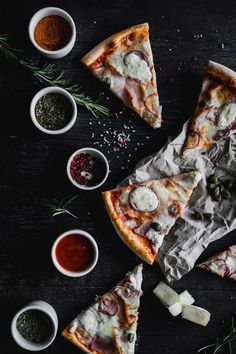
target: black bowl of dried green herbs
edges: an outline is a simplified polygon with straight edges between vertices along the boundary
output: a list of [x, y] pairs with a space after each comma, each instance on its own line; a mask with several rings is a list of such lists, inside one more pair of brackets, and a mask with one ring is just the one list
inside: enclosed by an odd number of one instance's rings
[[31, 102], [30, 108], [30, 112], [31, 118], [35, 126], [41, 131], [48, 134], [54, 134], [52, 135], [62, 134], [68, 131], [74, 124], [76, 120], [77, 114], [77, 107], [74, 99], [70, 93], [63, 89], [58, 87], [48, 87], [39, 91], [33, 98]]
[[32, 351], [38, 351], [47, 348], [51, 344], [54, 339], [56, 335], [58, 325], [58, 321], [56, 313], [52, 306], [47, 303], [43, 301], [34, 301], [23, 308], [14, 316], [11, 327], [12, 335], [18, 345], [25, 349]]

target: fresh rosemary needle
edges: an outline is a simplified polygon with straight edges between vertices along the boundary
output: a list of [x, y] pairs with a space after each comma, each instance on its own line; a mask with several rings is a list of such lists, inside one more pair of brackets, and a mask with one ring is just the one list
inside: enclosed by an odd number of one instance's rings
[[[232, 346], [231, 342], [235, 339], [236, 339], [236, 327], [234, 322], [234, 318], [232, 318], [232, 322], [231, 327], [228, 333], [223, 337], [221, 341], [220, 340], [219, 338], [216, 339], [216, 343], [207, 345], [203, 347], [198, 350], [198, 353], [209, 354], [217, 354], [221, 352], [222, 352], [223, 347], [228, 346], [229, 352], [227, 353], [232, 354], [233, 354], [232, 350]], [[210, 350], [211, 348], [211, 352]]]
[[94, 100], [83, 92], [80, 86], [76, 85], [72, 85], [65, 79], [63, 70], [60, 71], [56, 69], [54, 65], [46, 62], [45, 64], [41, 65], [39, 60], [36, 58], [28, 58], [23, 55], [23, 51], [12, 47], [9, 40], [9, 36], [6, 34], [2, 34], [0, 37], [0, 52], [8, 59], [19, 63], [30, 71], [33, 75], [40, 83], [47, 84], [54, 86], [58, 86], [63, 88], [72, 94], [77, 104], [84, 107], [93, 114], [96, 118], [109, 116], [109, 110], [105, 107], [99, 103], [101, 97], [99, 96], [97, 100]]
[[52, 214], [52, 217], [62, 214], [64, 214], [66, 213], [77, 219], [77, 216], [70, 212], [67, 208], [67, 207], [71, 202], [77, 198], [77, 196], [70, 197], [66, 196], [68, 197], [64, 197], [61, 201], [59, 201], [56, 199], [53, 200], [52, 203], [47, 203], [46, 205], [48, 206], [49, 210]]

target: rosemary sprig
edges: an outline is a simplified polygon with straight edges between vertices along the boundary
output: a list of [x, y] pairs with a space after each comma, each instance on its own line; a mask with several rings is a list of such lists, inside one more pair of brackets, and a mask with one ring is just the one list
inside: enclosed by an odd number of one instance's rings
[[0, 35], [0, 52], [8, 59], [19, 63], [30, 71], [33, 75], [40, 83], [47, 84], [54, 86], [58, 86], [63, 88], [72, 94], [77, 104], [84, 107], [93, 114], [96, 118], [109, 116], [109, 109], [99, 104], [101, 96], [99, 96], [97, 100], [94, 100], [85, 94], [82, 90], [80, 86], [76, 85], [72, 85], [65, 79], [63, 70], [60, 71], [56, 69], [54, 65], [46, 62], [45, 64], [41, 65], [39, 60], [36, 58], [28, 58], [23, 55], [23, 51], [13, 48], [10, 43], [8, 34]]
[[72, 196], [74, 197], [66, 196], [68, 197], [64, 197], [61, 201], [59, 201], [56, 199], [54, 199], [52, 203], [47, 203], [46, 205], [48, 206], [49, 210], [52, 214], [52, 217], [56, 216], [60, 214], [64, 214], [66, 213], [77, 219], [77, 216], [70, 212], [67, 208], [67, 207], [71, 202], [77, 198], [77, 196]]
[[199, 349], [198, 352], [199, 353], [204, 352], [204, 354], [210, 353], [208, 349], [212, 348], [211, 354], [216, 354], [220, 352], [221, 352], [222, 348], [228, 345], [229, 350], [229, 354], [233, 354], [232, 350], [232, 346], [231, 342], [235, 339], [236, 339], [236, 327], [234, 322], [234, 318], [232, 318], [232, 322], [231, 327], [228, 334], [224, 336], [221, 342], [220, 342], [219, 338], [216, 339], [216, 343], [212, 344], [210, 344]]

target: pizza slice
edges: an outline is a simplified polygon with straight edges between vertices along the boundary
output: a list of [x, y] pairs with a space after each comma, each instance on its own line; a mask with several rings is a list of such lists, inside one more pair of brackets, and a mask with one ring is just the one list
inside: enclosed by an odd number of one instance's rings
[[164, 238], [181, 214], [191, 195], [201, 178], [202, 174], [198, 169], [193, 171], [158, 180], [152, 180], [105, 192], [103, 194], [107, 209], [113, 223], [121, 239], [140, 257], [149, 264], [153, 263]]
[[132, 109], [144, 119], [151, 127], [156, 128], [161, 127], [161, 107], [159, 103], [159, 98], [157, 88], [155, 71], [154, 67], [152, 51], [149, 38], [149, 26], [147, 22], [143, 24], [136, 25], [122, 31], [113, 35], [99, 44], [86, 55], [82, 58], [82, 62], [88, 67], [97, 78], [109, 85], [111, 91], [124, 102], [124, 104]]
[[205, 148], [213, 144], [219, 140], [224, 139], [229, 135], [236, 131], [236, 72], [235, 72], [220, 64], [210, 61], [207, 68], [203, 82], [196, 110], [192, 121], [190, 124], [188, 134], [183, 149], [183, 155], [185, 156], [194, 151]]
[[76, 345], [86, 353], [99, 354], [133, 354], [135, 351], [135, 346], [139, 305], [142, 292], [141, 288], [142, 282], [142, 263], [127, 274], [125, 278], [118, 283], [113, 289], [101, 297], [97, 297], [94, 303], [84, 311], [77, 316], [66, 328], [61, 334]]
[[198, 265], [198, 267], [213, 272], [211, 273], [215, 273], [218, 275], [223, 278], [230, 278], [234, 280], [236, 280], [236, 245], [232, 245], [229, 249], [222, 252], [203, 262]]

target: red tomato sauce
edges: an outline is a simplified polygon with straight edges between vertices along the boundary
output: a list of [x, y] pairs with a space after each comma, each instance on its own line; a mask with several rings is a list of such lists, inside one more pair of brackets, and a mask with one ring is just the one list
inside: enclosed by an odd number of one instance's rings
[[56, 247], [55, 253], [58, 261], [61, 266], [65, 269], [69, 271], [75, 272], [82, 271], [89, 267], [93, 260], [94, 256], [94, 248], [92, 244], [89, 239], [82, 235], [78, 234], [72, 234], [64, 237], [59, 241]]

